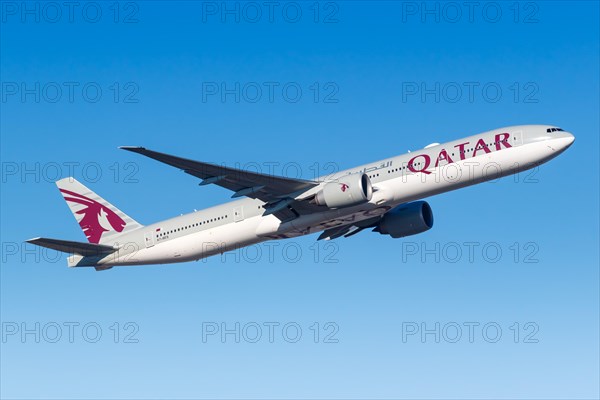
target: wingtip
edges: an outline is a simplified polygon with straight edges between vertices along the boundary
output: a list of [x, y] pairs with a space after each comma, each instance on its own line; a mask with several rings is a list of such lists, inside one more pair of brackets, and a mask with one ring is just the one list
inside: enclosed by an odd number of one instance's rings
[[145, 150], [145, 148], [141, 146], [120, 146], [117, 148], [129, 151], [144, 150]]

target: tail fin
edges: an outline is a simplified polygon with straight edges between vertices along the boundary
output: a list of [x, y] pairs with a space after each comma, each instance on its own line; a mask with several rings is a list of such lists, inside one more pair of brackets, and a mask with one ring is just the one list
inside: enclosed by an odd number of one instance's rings
[[59, 180], [56, 183], [66, 202], [90, 243], [104, 243], [110, 240], [113, 236], [139, 228], [143, 226], [102, 198], [72, 177]]

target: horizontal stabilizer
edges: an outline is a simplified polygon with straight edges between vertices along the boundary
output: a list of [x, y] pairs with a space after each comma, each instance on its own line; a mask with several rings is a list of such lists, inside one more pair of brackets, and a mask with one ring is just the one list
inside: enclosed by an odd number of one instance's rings
[[84, 256], [96, 256], [109, 254], [117, 250], [115, 247], [106, 245], [63, 240], [46, 238], [35, 238], [26, 241], [29, 243], [63, 252], [72, 254], [76, 254]]

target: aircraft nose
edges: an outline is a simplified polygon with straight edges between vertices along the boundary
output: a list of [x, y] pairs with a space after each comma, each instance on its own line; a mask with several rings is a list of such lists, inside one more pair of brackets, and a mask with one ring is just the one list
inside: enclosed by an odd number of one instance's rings
[[554, 139], [557, 146], [560, 150], [560, 151], [564, 151], [574, 143], [575, 139], [574, 135], [568, 132], [559, 132], [559, 136]]
[[568, 146], [572, 145], [575, 140], [574, 134], [573, 136], [571, 133], [567, 133], [568, 136], [565, 138], [568, 140], [568, 144], [567, 144]]

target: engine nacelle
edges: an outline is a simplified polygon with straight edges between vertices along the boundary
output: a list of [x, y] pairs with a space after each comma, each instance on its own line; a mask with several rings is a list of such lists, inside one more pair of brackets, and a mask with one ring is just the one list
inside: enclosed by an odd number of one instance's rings
[[357, 205], [370, 201], [373, 193], [372, 185], [368, 175], [361, 173], [355, 173], [340, 178], [333, 182], [329, 182], [324, 185], [323, 189], [318, 192], [315, 197], [315, 203], [330, 208], [339, 208]]
[[382, 234], [388, 234], [394, 238], [399, 238], [417, 234], [427, 231], [433, 226], [433, 215], [432, 210], [428, 203], [424, 201], [417, 201], [410, 203], [401, 205], [385, 213], [374, 230]]

